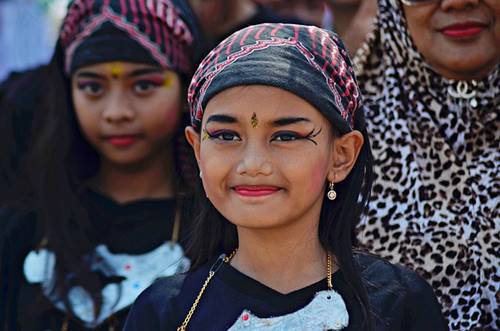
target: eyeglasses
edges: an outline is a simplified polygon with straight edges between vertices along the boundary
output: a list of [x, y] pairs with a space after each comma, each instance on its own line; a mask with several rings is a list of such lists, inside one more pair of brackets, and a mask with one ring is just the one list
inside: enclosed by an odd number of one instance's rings
[[411, 6], [421, 5], [435, 3], [439, 2], [441, 0], [401, 0], [401, 1], [404, 5]]

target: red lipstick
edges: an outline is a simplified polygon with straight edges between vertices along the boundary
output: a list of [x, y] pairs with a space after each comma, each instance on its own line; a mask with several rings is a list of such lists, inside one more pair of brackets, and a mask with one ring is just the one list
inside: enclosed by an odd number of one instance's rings
[[237, 186], [233, 189], [240, 195], [246, 197], [256, 197], [267, 196], [275, 193], [279, 191], [281, 189], [280, 188], [273, 186]]
[[131, 135], [118, 135], [114, 136], [110, 136], [106, 138], [109, 143], [117, 147], [127, 147], [133, 144], [137, 141], [137, 136]]
[[458, 39], [463, 38], [468, 38], [473, 37], [481, 33], [486, 27], [486, 25], [480, 23], [474, 22], [465, 22], [463, 23], [459, 23], [451, 25], [445, 27], [440, 30], [445, 36]]

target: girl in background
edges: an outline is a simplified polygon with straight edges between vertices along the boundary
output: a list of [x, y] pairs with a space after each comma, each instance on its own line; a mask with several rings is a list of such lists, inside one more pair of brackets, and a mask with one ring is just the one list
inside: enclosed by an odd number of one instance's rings
[[150, 2], [95, 0], [76, 0], [69, 5], [53, 60], [49, 67], [44, 102], [40, 106], [33, 142], [23, 164], [22, 177], [29, 193], [13, 207], [2, 209], [0, 236], [0, 273], [2, 288], [0, 300], [0, 330], [72, 330], [119, 330], [129, 307], [139, 293], [157, 278], [187, 270], [189, 263], [183, 249], [189, 213], [187, 166], [188, 154], [182, 151], [182, 110], [198, 35], [191, 10], [183, 0], [170, 0]]

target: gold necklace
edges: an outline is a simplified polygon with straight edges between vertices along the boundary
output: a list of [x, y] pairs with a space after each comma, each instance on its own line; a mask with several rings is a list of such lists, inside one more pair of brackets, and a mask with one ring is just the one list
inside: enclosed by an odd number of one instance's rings
[[[237, 252], [236, 248], [228, 257], [223, 253], [210, 269], [208, 276], [205, 281], [196, 298], [186, 316], [183, 322], [177, 329], [177, 331], [186, 331], [188, 324], [194, 313], [208, 285], [215, 274], [219, 270], [223, 263], [229, 263]], [[332, 277], [332, 261], [331, 254], [327, 251], [327, 284], [328, 290], [333, 290]]]

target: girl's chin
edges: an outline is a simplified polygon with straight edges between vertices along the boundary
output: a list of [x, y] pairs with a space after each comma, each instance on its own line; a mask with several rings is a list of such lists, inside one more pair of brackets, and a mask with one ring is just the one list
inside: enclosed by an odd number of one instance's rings
[[250, 213], [251, 217], [246, 216], [236, 217], [231, 218], [230, 221], [231, 223], [240, 228], [256, 230], [263, 230], [275, 228], [283, 226], [286, 223], [279, 219], [269, 219], [269, 212], [267, 215], [251, 214]]

